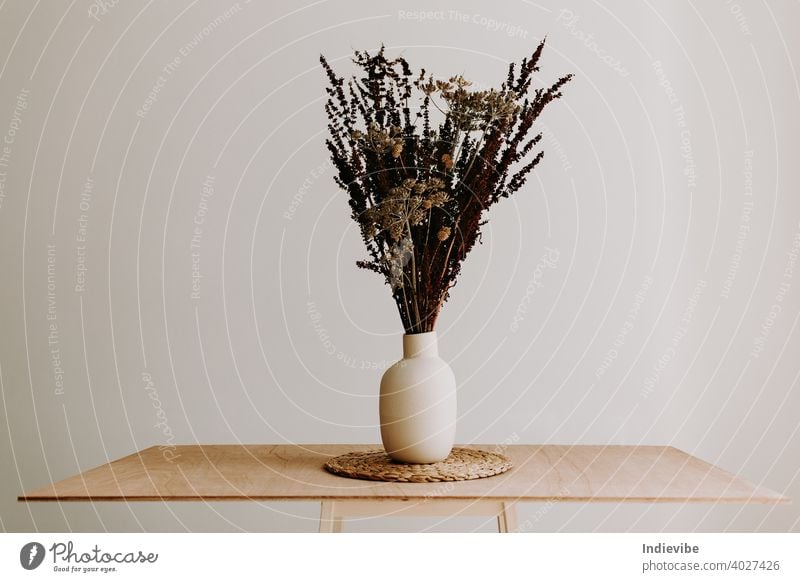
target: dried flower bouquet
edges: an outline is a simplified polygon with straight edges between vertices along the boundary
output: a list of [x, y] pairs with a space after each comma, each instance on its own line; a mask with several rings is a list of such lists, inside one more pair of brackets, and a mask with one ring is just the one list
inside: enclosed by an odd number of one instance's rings
[[507, 76], [499, 89], [473, 90], [469, 81], [458, 75], [445, 80], [434, 79], [423, 70], [415, 74], [404, 58], [387, 59], [383, 46], [375, 55], [357, 50], [353, 60], [361, 72], [347, 81], [335, 73], [323, 55], [320, 59], [328, 79], [326, 110], [330, 137], [325, 141], [337, 172], [336, 183], [348, 193], [353, 218], [358, 224], [370, 258], [356, 262], [358, 266], [381, 274], [390, 285], [406, 334], [432, 332], [442, 305], [455, 284], [464, 258], [480, 238], [485, 213], [493, 203], [518, 191], [544, 155], [542, 151], [533, 152], [543, 135], [532, 131], [533, 124], [547, 104], [561, 96], [561, 89], [573, 76], [566, 74], [548, 88], [531, 88], [544, 45], [543, 41], [530, 57], [509, 66]]

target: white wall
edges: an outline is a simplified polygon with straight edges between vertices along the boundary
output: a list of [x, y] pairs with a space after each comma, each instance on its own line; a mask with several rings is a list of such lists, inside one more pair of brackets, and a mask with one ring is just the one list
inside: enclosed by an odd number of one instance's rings
[[[81, 504], [24, 506], [13, 499], [20, 493], [170, 438], [179, 443], [376, 442], [378, 369], [399, 356], [401, 328], [385, 285], [353, 264], [364, 255], [343, 194], [334, 186], [324, 147], [323, 76], [316, 61], [321, 51], [343, 72], [352, 50], [380, 45], [441, 76], [459, 72], [479, 83], [498, 83], [509, 60], [518, 60], [548, 36], [540, 77], [544, 83], [571, 71], [577, 78], [542, 118], [547, 156], [524, 191], [495, 208], [482, 246], [473, 251], [439, 323], [441, 350], [459, 377], [459, 442], [671, 444], [766, 487], [798, 497], [800, 266], [793, 262], [800, 244], [798, 68], [800, 7], [794, 2], [506, 2], [210, 2], [122, 2], [99, 11], [89, 0], [37, 3], [9, 0], [0, 5], [0, 134], [9, 139], [0, 210], [0, 371], [2, 379], [0, 526], [7, 530], [314, 530], [314, 504]], [[521, 506], [520, 522], [544, 531], [800, 530], [798, 506]], [[444, 523], [384, 519], [355, 524], [353, 530], [492, 529], [483, 519], [463, 518]], [[192, 298], [194, 218], [204, 216], [197, 254], [198, 298]], [[413, 20], [411, 12], [441, 9], [434, 20]], [[63, 389], [57, 386], [53, 348], [63, 369]], [[157, 99], [141, 113], [154, 87]], [[214, 195], [202, 191], [210, 176]]]

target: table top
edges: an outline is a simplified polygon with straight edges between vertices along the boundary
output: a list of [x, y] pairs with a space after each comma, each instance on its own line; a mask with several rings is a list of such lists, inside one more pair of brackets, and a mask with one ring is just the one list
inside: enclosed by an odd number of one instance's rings
[[322, 467], [327, 458], [348, 452], [380, 449], [378, 445], [182, 445], [169, 448], [171, 459], [166, 458], [157, 445], [20, 496], [19, 501], [185, 501], [254, 500], [293, 501], [356, 500], [472, 500], [521, 501], [782, 503], [790, 500], [773, 491], [753, 484], [677, 449], [666, 446], [566, 445], [477, 445], [473, 447], [504, 454], [512, 460], [514, 467], [504, 474], [472, 481], [427, 483], [397, 483], [356, 480], [332, 475]]

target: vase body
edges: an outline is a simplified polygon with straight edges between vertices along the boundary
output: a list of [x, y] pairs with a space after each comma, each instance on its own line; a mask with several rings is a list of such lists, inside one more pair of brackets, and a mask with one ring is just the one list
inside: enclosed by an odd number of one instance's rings
[[445, 459], [450, 453], [454, 443], [457, 414], [455, 377], [449, 365], [439, 357], [436, 331], [418, 334], [407, 334], [403, 336], [403, 358], [387, 369], [381, 380], [379, 404], [382, 442], [387, 453], [396, 461], [408, 463], [434, 463]]

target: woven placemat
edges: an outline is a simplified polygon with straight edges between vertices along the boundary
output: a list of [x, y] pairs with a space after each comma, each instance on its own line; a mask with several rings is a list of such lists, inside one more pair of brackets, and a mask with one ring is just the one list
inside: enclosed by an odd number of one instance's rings
[[325, 469], [334, 474], [345, 477], [368, 480], [398, 482], [421, 482], [462, 481], [490, 477], [504, 472], [511, 468], [512, 464], [508, 458], [500, 454], [475, 449], [453, 448], [452, 452], [444, 461], [430, 464], [407, 464], [394, 461], [382, 449], [363, 452], [354, 452], [335, 457], [325, 463]]

